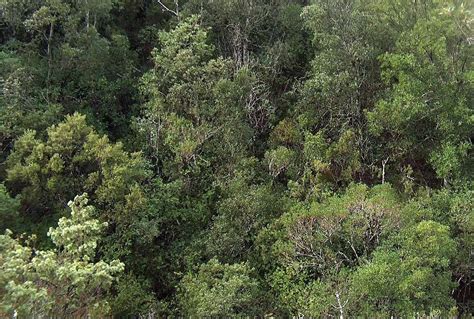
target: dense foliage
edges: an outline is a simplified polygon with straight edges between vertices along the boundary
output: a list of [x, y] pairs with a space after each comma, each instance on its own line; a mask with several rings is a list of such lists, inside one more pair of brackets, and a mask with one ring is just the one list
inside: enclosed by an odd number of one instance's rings
[[473, 2], [462, 0], [292, 0], [0, 0], [0, 317], [265, 317], [468, 317], [474, 310], [473, 271], [474, 231], [474, 168], [472, 140], [474, 133]]

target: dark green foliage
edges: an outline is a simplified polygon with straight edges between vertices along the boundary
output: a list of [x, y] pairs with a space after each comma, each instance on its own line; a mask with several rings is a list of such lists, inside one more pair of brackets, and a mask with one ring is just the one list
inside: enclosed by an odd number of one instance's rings
[[[0, 0], [0, 231], [4, 232], [0, 255], [1, 274], [0, 315], [70, 315], [74, 317], [308, 317], [312, 318], [463, 317], [474, 312], [472, 275], [474, 235], [473, 152], [473, 2], [464, 0], [293, 0]], [[61, 236], [89, 243], [87, 259], [68, 258], [68, 247], [47, 236], [49, 228], [62, 229], [69, 215], [66, 203], [86, 191], [93, 206], [83, 225], [69, 225]], [[104, 267], [104, 260], [121, 260], [114, 277], [91, 267]], [[103, 232], [90, 234], [87, 227], [99, 225]], [[68, 281], [75, 271], [80, 284]], [[58, 270], [64, 271], [65, 278], [53, 278]], [[67, 266], [56, 269], [57, 260]], [[104, 287], [92, 292], [87, 287]]]
[[213, 219], [208, 235], [207, 244], [207, 253], [211, 256], [215, 256], [226, 262], [236, 262], [250, 260], [255, 257], [254, 242], [259, 231], [282, 213], [286, 203], [285, 199], [281, 195], [280, 190], [266, 181], [260, 179], [256, 174], [260, 164], [254, 159], [248, 159], [239, 164], [238, 168], [233, 172], [232, 177], [221, 183], [222, 197], [217, 203], [217, 214]]
[[[369, 128], [377, 137], [385, 139], [387, 143], [382, 149], [385, 156], [396, 165], [410, 165], [422, 183], [434, 183], [429, 180], [435, 177], [443, 179], [445, 185], [454, 182], [472, 174], [472, 164], [468, 160], [470, 152], [473, 127], [472, 116], [472, 61], [473, 51], [465, 32], [468, 27], [464, 7], [448, 7], [437, 4], [428, 9], [415, 24], [400, 35], [393, 52], [388, 52], [380, 56], [382, 70], [381, 75], [390, 88], [385, 98], [379, 100], [374, 110], [368, 113]], [[430, 173], [429, 166], [435, 174]], [[425, 172], [420, 172], [424, 168]]]
[[2, 233], [6, 229], [16, 229], [17, 227], [20, 204], [19, 198], [11, 198], [6, 188], [3, 184], [0, 184], [0, 230]]
[[200, 266], [196, 274], [187, 274], [182, 280], [180, 285], [179, 298], [184, 314], [192, 316], [221, 316], [250, 315], [255, 312], [254, 307], [258, 291], [257, 282], [251, 276], [249, 267], [245, 264], [221, 264], [215, 259], [211, 259], [209, 262]]

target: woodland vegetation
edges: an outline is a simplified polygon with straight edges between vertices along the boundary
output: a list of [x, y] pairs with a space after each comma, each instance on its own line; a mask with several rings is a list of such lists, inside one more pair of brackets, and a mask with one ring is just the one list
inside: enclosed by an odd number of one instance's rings
[[463, 0], [0, 0], [0, 318], [65, 318], [252, 317], [363, 318], [470, 317], [474, 310], [473, 272], [474, 244], [474, 168], [472, 140], [474, 136], [473, 1]]

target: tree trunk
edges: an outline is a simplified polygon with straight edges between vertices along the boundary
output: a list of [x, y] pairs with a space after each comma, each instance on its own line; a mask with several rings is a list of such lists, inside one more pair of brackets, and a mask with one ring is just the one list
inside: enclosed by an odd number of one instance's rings
[[54, 24], [55, 23], [51, 22], [49, 30], [49, 34], [47, 44], [47, 49], [48, 65], [47, 82], [49, 86], [50, 77], [51, 75], [52, 61], [52, 55], [51, 51], [52, 40], [54, 33]]

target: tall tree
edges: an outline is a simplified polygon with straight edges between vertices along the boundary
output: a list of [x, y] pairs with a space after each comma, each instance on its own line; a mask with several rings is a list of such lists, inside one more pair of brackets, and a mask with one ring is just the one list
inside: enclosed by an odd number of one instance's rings
[[437, 185], [437, 178], [441, 179], [444, 185], [452, 184], [455, 180], [472, 177], [472, 163], [469, 159], [471, 151], [473, 125], [472, 78], [472, 46], [468, 35], [469, 25], [469, 13], [462, 2], [455, 4], [442, 1], [431, 4], [427, 2], [411, 28], [402, 33], [393, 52], [389, 52], [381, 56], [382, 66], [382, 76], [390, 88], [385, 97], [378, 102], [374, 110], [368, 113], [369, 127], [375, 136], [386, 141], [385, 146], [380, 149], [391, 165], [390, 175], [402, 174], [409, 167], [418, 183], [425, 185]]
[[[111, 143], [107, 137], [97, 134], [92, 127], [87, 125], [85, 116], [78, 114], [66, 117], [65, 121], [48, 129], [48, 136], [45, 141], [35, 137], [36, 133], [32, 131], [28, 131], [16, 141], [14, 148], [7, 161], [7, 187], [15, 194], [21, 194], [22, 209], [20, 214], [24, 220], [24, 225], [37, 229], [48, 227], [60, 216], [64, 214], [64, 206], [68, 198], [72, 197], [74, 193], [88, 192], [93, 203], [99, 211], [102, 217], [112, 224], [129, 223], [129, 217], [134, 211], [132, 204], [139, 207], [140, 199], [143, 195], [140, 184], [147, 176], [146, 162], [142, 158], [140, 153], [129, 153], [124, 151], [121, 143]], [[130, 202], [133, 197], [134, 203]]]

